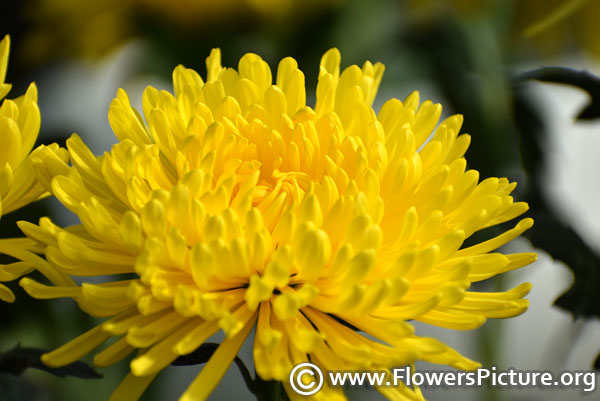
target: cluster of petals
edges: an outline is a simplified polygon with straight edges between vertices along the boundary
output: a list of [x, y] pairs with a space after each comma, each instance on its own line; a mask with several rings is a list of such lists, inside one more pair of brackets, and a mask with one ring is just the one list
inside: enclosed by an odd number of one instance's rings
[[[88, 314], [106, 319], [88, 332], [42, 357], [48, 366], [63, 366], [79, 359], [112, 340], [93, 357], [97, 367], [109, 366], [136, 352], [127, 376], [114, 392], [111, 401], [137, 399], [157, 375], [180, 356], [191, 353], [220, 331], [225, 338], [180, 399], [186, 401], [207, 399], [246, 340], [253, 337], [253, 363], [261, 379], [282, 381], [292, 399], [297, 397], [288, 387], [287, 376], [294, 365], [308, 360], [327, 370], [389, 369], [422, 360], [463, 369], [474, 369], [479, 365], [436, 339], [416, 336], [411, 320], [456, 330], [476, 329], [489, 318], [505, 318], [521, 314], [527, 307], [528, 283], [503, 292], [488, 293], [469, 291], [471, 284], [532, 263], [535, 253], [502, 254], [495, 251], [530, 227], [533, 220], [525, 218], [498, 236], [470, 246], [462, 244], [472, 233], [513, 219], [528, 210], [525, 203], [513, 201], [511, 194], [516, 185], [503, 178], [480, 179], [477, 171], [467, 169], [464, 157], [471, 137], [459, 133], [463, 118], [457, 114], [440, 121], [441, 105], [420, 101], [416, 91], [402, 101], [391, 98], [377, 113], [371, 108], [385, 67], [369, 62], [340, 71], [340, 53], [334, 48], [322, 56], [314, 107], [307, 106], [304, 75], [292, 57], [280, 61], [274, 82], [269, 65], [254, 53], [242, 56], [237, 69], [221, 67], [220, 50], [213, 50], [207, 60], [207, 78], [179, 65], [173, 72], [174, 93], [149, 87], [143, 92], [143, 114], [133, 109], [126, 93], [120, 89], [109, 110], [109, 121], [119, 142], [108, 152], [96, 157], [76, 134], [67, 141], [70, 165], [50, 148], [39, 148], [34, 159], [41, 184], [80, 219], [80, 224], [62, 228], [45, 217], [36, 224], [21, 222], [20, 229], [43, 250], [43, 255], [28, 259], [52, 282], [52, 286], [25, 277], [19, 284], [34, 298], [71, 297]], [[421, 400], [420, 391], [405, 386], [378, 389], [391, 400]], [[313, 399], [345, 399], [342, 390], [325, 386]], [[84, 276], [80, 285], [72, 278]]]
[[[34, 83], [30, 84], [25, 94], [15, 99], [5, 99], [11, 88], [11, 84], [5, 83], [5, 78], [8, 64], [10, 41], [9, 36], [5, 36], [0, 43], [0, 136], [1, 140], [0, 153], [0, 216], [20, 208], [48, 194], [37, 181], [30, 153], [37, 139], [40, 127], [40, 113], [37, 103], [37, 89]], [[17, 262], [0, 268], [0, 281], [11, 281], [32, 270], [31, 265], [23, 262]], [[8, 253], [14, 255], [22, 255], [17, 248], [31, 246], [31, 241], [17, 240], [0, 240], [0, 253]], [[0, 283], [0, 300], [10, 302], [14, 301], [14, 294], [4, 285]], [[67, 155], [65, 150], [59, 148], [57, 144], [52, 144], [47, 149], [62, 160], [67, 161]]]

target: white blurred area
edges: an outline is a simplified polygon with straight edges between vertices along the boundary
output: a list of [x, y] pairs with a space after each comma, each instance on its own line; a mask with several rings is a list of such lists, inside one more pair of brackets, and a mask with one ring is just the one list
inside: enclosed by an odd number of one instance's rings
[[140, 74], [142, 61], [147, 55], [147, 49], [141, 41], [130, 41], [117, 50], [95, 63], [81, 61], [58, 65], [53, 69], [46, 71], [38, 83], [39, 89], [39, 103], [42, 115], [42, 132], [68, 136], [74, 133], [78, 134], [96, 155], [109, 150], [117, 141], [108, 121], [108, 110], [112, 99], [116, 97], [118, 88], [125, 89], [133, 106], [141, 111], [143, 89], [147, 86], [173, 91], [171, 83], [150, 74]]
[[[498, 363], [499, 369], [515, 368], [521, 370], [549, 370], [557, 374], [564, 370], [589, 370], [600, 349], [600, 321], [574, 322], [569, 314], [552, 306], [554, 300], [569, 287], [572, 277], [570, 271], [562, 264], [554, 261], [544, 252], [540, 251], [537, 263], [506, 275], [505, 284], [507, 290], [524, 281], [533, 283], [533, 289], [528, 297], [531, 307], [523, 316], [503, 321], [499, 333], [500, 341], [498, 354], [502, 356]], [[76, 64], [68, 65], [50, 72], [38, 83], [44, 130], [50, 132], [78, 133], [96, 154], [109, 150], [116, 141], [107, 119], [108, 107], [118, 88], [123, 87], [127, 92], [133, 105], [140, 110], [143, 89], [148, 85], [171, 90], [170, 82], [149, 75], [141, 76], [135, 74], [145, 50], [141, 43], [132, 42], [97, 65]], [[539, 100], [544, 106], [549, 125], [552, 129], [552, 142], [547, 145], [551, 160], [547, 179], [548, 196], [552, 198], [555, 205], [592, 247], [600, 250], [600, 187], [598, 179], [600, 168], [600, 123], [574, 123], [573, 119], [587, 99], [585, 94], [573, 88], [555, 85], [537, 83], [532, 85]], [[540, 400], [599, 400], [600, 389], [592, 394], [570, 389], [518, 389], [504, 390], [493, 398], [486, 397], [484, 389], [444, 389], [426, 389], [424, 393], [428, 401], [464, 401], [487, 400], [501, 401]], [[467, 356], [478, 360], [477, 344], [481, 335], [480, 331], [458, 332], [417, 324], [417, 334], [439, 338]], [[173, 399], [189, 385], [202, 367], [197, 366], [186, 368], [171, 368], [160, 375], [159, 399]], [[210, 399], [215, 400], [253, 399], [234, 364]], [[352, 390], [351, 399], [361, 400], [384, 399], [374, 390]], [[245, 343], [240, 355], [252, 371], [252, 339]], [[512, 242], [508, 251], [529, 251], [532, 247], [525, 239]], [[387, 87], [384, 94], [403, 98], [407, 93], [391, 94]], [[594, 71], [600, 73], [600, 66]]]

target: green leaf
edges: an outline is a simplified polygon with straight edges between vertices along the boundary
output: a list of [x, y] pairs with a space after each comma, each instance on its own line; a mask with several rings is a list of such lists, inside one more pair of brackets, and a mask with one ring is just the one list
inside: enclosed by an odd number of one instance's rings
[[103, 377], [89, 366], [82, 362], [75, 362], [65, 366], [57, 368], [51, 368], [43, 364], [40, 358], [40, 356], [50, 351], [33, 348], [21, 348], [19, 344], [16, 347], [6, 352], [0, 353], [0, 373], [7, 373], [16, 376], [20, 376], [26, 369], [31, 368], [42, 370], [62, 378], [70, 376], [86, 379], [95, 379]]
[[[204, 343], [192, 353], [178, 357], [172, 364], [174, 366], [188, 366], [206, 363], [218, 348], [220, 344], [216, 343]], [[234, 360], [249, 390], [254, 394], [256, 394], [256, 384], [249, 371], [242, 360], [237, 355]]]
[[265, 381], [260, 378], [257, 373], [256, 378], [256, 385], [257, 393], [256, 393], [258, 401], [289, 401], [289, 398], [283, 386], [282, 382], [274, 380]]
[[571, 312], [575, 318], [580, 317], [595, 317], [600, 316], [600, 258], [574, 230], [551, 215], [539, 212], [534, 214], [535, 228], [528, 236], [534, 245], [549, 252], [554, 258], [563, 261], [574, 272], [574, 281], [570, 288], [556, 299], [555, 305]]
[[[574, 318], [592, 318], [600, 316], [600, 257], [584, 240], [563, 216], [559, 215], [548, 202], [545, 193], [547, 162], [545, 147], [549, 141], [548, 130], [534, 100], [529, 98], [526, 88], [519, 84], [514, 87], [514, 109], [515, 121], [520, 132], [521, 142], [521, 156], [523, 167], [528, 174], [529, 180], [524, 197], [530, 206], [529, 216], [534, 218], [535, 226], [524, 234], [536, 248], [543, 249], [556, 259], [564, 262], [574, 275], [574, 279], [570, 288], [556, 299], [555, 305], [572, 313]], [[596, 359], [595, 368], [599, 369], [600, 359]]]
[[591, 99], [587, 106], [580, 111], [577, 117], [578, 120], [588, 120], [600, 118], [600, 78], [584, 70], [578, 70], [570, 68], [552, 66], [554, 67], [545, 67], [525, 72], [520, 74], [515, 77], [515, 82], [520, 82], [528, 80], [535, 80], [554, 83], [570, 85], [581, 89], [588, 93]]
[[521, 133], [521, 152], [523, 165], [530, 179], [524, 199], [530, 204], [530, 215], [535, 221], [534, 227], [525, 233], [535, 247], [545, 250], [554, 258], [564, 262], [575, 273], [572, 287], [555, 301], [556, 305], [572, 313], [575, 318], [600, 316], [600, 257], [584, 240], [566, 220], [563, 216], [557, 214], [553, 207], [548, 202], [544, 191], [547, 162], [544, 147], [549, 141], [547, 128], [542, 117], [524, 88], [517, 87], [514, 94], [515, 121]]

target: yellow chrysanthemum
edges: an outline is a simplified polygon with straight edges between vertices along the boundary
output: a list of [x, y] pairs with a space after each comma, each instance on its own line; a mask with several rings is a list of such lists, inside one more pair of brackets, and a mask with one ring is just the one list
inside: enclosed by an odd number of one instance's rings
[[[10, 90], [12, 85], [5, 83], [5, 78], [8, 62], [10, 42], [9, 36], [5, 36], [0, 43], [0, 98], [1, 102], [0, 111], [0, 216], [8, 213], [26, 205], [42, 197], [46, 191], [36, 180], [34, 168], [30, 160], [29, 154], [32, 149], [37, 138], [40, 126], [40, 114], [37, 102], [37, 88], [32, 82], [24, 95], [14, 100], [4, 99]], [[30, 270], [30, 266], [22, 263], [17, 263], [0, 267], [0, 281], [8, 281], [13, 280]], [[13, 245], [28, 244], [32, 241], [12, 240], [0, 240], [0, 253], [5, 253], [6, 248], [11, 249]], [[14, 294], [5, 286], [0, 283], [0, 300], [10, 302], [14, 301]], [[50, 152], [58, 153], [58, 146], [54, 144], [48, 148]]]
[[[109, 366], [138, 349], [129, 373], [110, 400], [136, 400], [158, 373], [179, 357], [195, 350], [221, 329], [226, 338], [179, 400], [206, 400], [254, 327], [254, 367], [263, 380], [285, 380], [293, 365], [309, 360], [329, 370], [386, 369], [423, 360], [469, 370], [479, 365], [434, 339], [415, 336], [410, 319], [461, 331], [478, 327], [489, 318], [513, 317], [527, 309], [528, 283], [504, 293], [467, 292], [471, 284], [533, 262], [535, 253], [502, 255], [493, 251], [531, 227], [532, 219], [524, 219], [504, 234], [472, 246], [462, 247], [463, 241], [477, 231], [512, 219], [527, 210], [526, 203], [515, 203], [510, 195], [516, 184], [495, 177], [479, 182], [478, 172], [466, 169], [465, 153], [471, 137], [459, 134], [463, 117], [455, 115], [438, 124], [442, 107], [412, 93], [404, 102], [392, 98], [376, 114], [371, 106], [385, 68], [380, 63], [349, 67], [340, 74], [340, 53], [333, 48], [322, 57], [314, 109], [306, 105], [304, 76], [292, 57], [281, 60], [274, 85], [268, 65], [256, 54], [245, 54], [237, 69], [221, 67], [219, 50], [214, 50], [207, 60], [208, 77], [205, 82], [195, 71], [178, 66], [173, 73], [174, 94], [148, 87], [143, 95], [143, 117], [131, 107], [127, 94], [121, 89], [109, 110], [109, 121], [120, 142], [102, 156], [95, 157], [76, 134], [67, 141], [72, 167], [60, 162], [48, 151], [39, 151], [37, 163], [53, 194], [82, 221], [80, 225], [62, 228], [43, 218], [39, 225], [20, 223], [22, 231], [45, 246], [45, 260], [38, 258], [38, 264], [56, 285], [51, 287], [26, 278], [20, 284], [35, 298], [71, 297], [89, 314], [110, 319], [42, 358], [48, 366], [62, 366], [81, 358], [114, 336], [117, 340], [94, 356], [96, 366]], [[389, 399], [421, 399], [411, 388], [380, 388]], [[106, 283], [74, 285], [70, 276], [105, 276]], [[341, 389], [324, 388], [314, 399], [344, 399]]]

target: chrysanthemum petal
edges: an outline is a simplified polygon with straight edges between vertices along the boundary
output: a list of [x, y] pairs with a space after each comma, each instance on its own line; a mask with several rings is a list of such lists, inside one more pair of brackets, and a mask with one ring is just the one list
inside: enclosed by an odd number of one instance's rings
[[200, 373], [180, 398], [180, 401], [201, 401], [207, 399], [210, 394], [216, 386], [231, 364], [252, 328], [254, 324], [255, 318], [251, 318], [235, 336], [227, 338], [223, 341], [215, 352], [204, 366]]
[[130, 372], [121, 382], [111, 395], [108, 401], [137, 401], [152, 382], [158, 374], [143, 376], [137, 376]]
[[41, 358], [44, 363], [45, 364], [51, 367], [60, 367], [75, 362], [85, 355], [105, 342], [111, 335], [103, 331], [101, 325], [99, 325], [57, 349], [51, 352], [44, 354]]
[[14, 302], [15, 298], [14, 294], [9, 288], [2, 284], [0, 284], [0, 300], [11, 303]]

